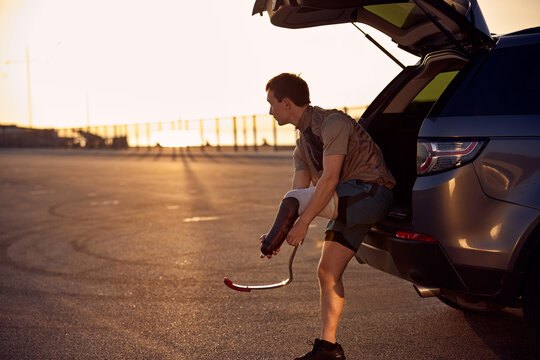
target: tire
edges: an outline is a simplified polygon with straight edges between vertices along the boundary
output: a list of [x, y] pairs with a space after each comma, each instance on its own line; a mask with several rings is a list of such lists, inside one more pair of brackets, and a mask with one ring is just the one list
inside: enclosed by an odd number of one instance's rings
[[538, 337], [540, 337], [540, 256], [536, 255], [532, 264], [527, 271], [525, 280], [523, 296], [523, 310], [526, 320], [533, 329]]
[[475, 312], [479, 312], [496, 311], [503, 309], [503, 306], [502, 306], [464, 295], [450, 292], [443, 292], [441, 289], [441, 293], [437, 297], [440, 301], [449, 306], [457, 310], [467, 312], [471, 311]]

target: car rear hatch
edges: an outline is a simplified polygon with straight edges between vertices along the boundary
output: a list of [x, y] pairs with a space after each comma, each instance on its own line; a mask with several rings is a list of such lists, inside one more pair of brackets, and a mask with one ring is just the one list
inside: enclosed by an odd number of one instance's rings
[[494, 43], [481, 11], [476, 0], [324, 0], [256, 0], [253, 9], [253, 14], [267, 12], [270, 17], [271, 23], [277, 26], [293, 29], [352, 22], [364, 23], [373, 27], [388, 35], [402, 49], [418, 56], [423, 56], [432, 51], [447, 49], [456, 49], [466, 54], [480, 48], [490, 48]]

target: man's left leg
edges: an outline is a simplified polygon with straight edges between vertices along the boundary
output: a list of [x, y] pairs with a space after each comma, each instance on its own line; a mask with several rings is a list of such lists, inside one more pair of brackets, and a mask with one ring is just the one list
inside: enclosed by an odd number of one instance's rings
[[336, 343], [336, 334], [339, 321], [344, 305], [345, 298], [342, 277], [343, 273], [349, 262], [355, 254], [353, 250], [335, 241], [325, 241], [323, 247], [321, 257], [318, 268], [318, 277], [320, 289], [320, 301], [322, 324], [322, 328], [321, 339], [332, 343]]

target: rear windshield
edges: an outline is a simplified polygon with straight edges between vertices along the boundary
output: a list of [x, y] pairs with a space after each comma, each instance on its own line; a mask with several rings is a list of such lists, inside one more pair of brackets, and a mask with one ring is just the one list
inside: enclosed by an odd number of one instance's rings
[[534, 44], [500, 49], [494, 51], [480, 59], [457, 85], [444, 96], [448, 96], [448, 101], [443, 101], [440, 110], [433, 110], [441, 116], [494, 115], [540, 114], [540, 68], [539, 64], [540, 58], [540, 44]]

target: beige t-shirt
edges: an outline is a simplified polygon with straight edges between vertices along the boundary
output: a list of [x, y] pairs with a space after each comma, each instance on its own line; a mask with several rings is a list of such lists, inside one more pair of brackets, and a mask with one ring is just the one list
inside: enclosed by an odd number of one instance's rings
[[352, 118], [346, 114], [337, 110], [327, 110], [317, 107], [308, 106], [297, 124], [297, 128], [300, 132], [293, 155], [295, 170], [309, 170], [312, 176], [317, 179], [321, 177], [323, 171], [322, 158], [328, 155], [345, 155], [340, 175], [340, 182], [346, 182], [350, 180], [357, 180], [379, 184], [391, 189], [395, 184], [395, 180], [385, 165], [382, 153], [378, 146], [374, 143], [368, 133]]

